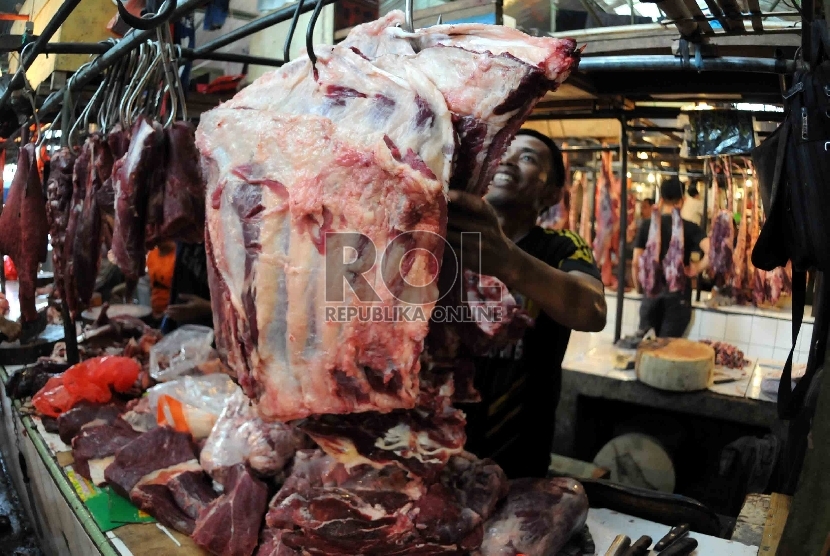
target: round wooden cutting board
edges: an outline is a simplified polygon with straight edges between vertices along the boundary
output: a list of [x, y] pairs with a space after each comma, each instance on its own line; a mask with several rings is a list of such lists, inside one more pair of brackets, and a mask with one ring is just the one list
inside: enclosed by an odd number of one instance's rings
[[661, 339], [645, 342], [638, 348], [635, 367], [638, 379], [642, 382], [658, 389], [673, 391], [693, 391], [707, 389], [713, 384], [715, 364], [715, 351], [711, 346], [678, 337], [677, 339]]
[[675, 487], [675, 472], [672, 460], [667, 452], [655, 438], [641, 433], [628, 433], [617, 437], [606, 444], [597, 454], [592, 463], [610, 470], [610, 480], [624, 485], [666, 492], [673, 492]]

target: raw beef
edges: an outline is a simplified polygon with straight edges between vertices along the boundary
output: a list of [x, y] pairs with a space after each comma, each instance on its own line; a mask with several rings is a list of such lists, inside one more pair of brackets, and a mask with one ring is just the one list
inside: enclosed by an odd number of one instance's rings
[[257, 414], [250, 401], [238, 388], [215, 424], [200, 454], [201, 465], [215, 480], [222, 482], [226, 472], [238, 463], [245, 463], [261, 477], [275, 477], [280, 483], [284, 477], [284, 473], [290, 465], [297, 450], [307, 447], [309, 439], [292, 425], [279, 422], [264, 422]]
[[582, 528], [586, 521], [588, 510], [588, 499], [582, 486], [572, 479], [564, 478], [548, 479], [520, 479], [511, 481], [507, 498], [493, 517], [486, 522], [481, 552], [482, 556], [556, 555], [574, 533]]
[[257, 547], [259, 533], [268, 504], [268, 490], [266, 485], [254, 477], [244, 464], [238, 464], [232, 468], [224, 484], [224, 493], [200, 513], [192, 537], [197, 544], [217, 556], [251, 556]]
[[384, 414], [373, 412], [337, 416], [327, 415], [310, 418], [300, 423], [299, 428], [308, 434], [328, 453], [346, 465], [367, 464], [378, 467], [396, 465], [426, 479], [432, 479], [440, 472], [452, 455], [462, 452], [466, 437], [464, 431], [465, 421], [463, 412], [445, 406], [436, 411], [422, 408], [411, 410], [397, 410]]
[[49, 359], [43, 358], [31, 366], [27, 367], [18, 370], [11, 374], [5, 385], [5, 391], [7, 396], [12, 399], [22, 400], [34, 396], [48, 381], [51, 377], [68, 369], [70, 365], [53, 361]]
[[36, 294], [36, 279], [39, 263], [45, 262], [48, 248], [48, 233], [49, 229], [46, 212], [46, 203], [38, 171], [34, 144], [27, 144], [20, 148], [16, 171], [0, 219], [0, 253], [9, 256], [13, 261], [18, 273], [21, 322], [29, 322], [37, 320], [38, 316], [35, 304]]
[[575, 172], [571, 180], [570, 202], [569, 221], [571, 230], [579, 232], [580, 228], [579, 222], [581, 203], [585, 203], [585, 180], [583, 172]]
[[163, 220], [160, 232], [161, 239], [182, 241], [190, 243], [203, 243], [205, 235], [204, 229], [205, 221], [205, 187], [199, 167], [199, 154], [194, 141], [194, 128], [187, 122], [175, 122], [165, 131], [166, 139], [166, 179], [164, 185]]
[[751, 363], [745, 359], [743, 352], [734, 345], [724, 342], [713, 341], [704, 339], [700, 342], [711, 346], [714, 350], [716, 354], [715, 364], [720, 366], [724, 366], [733, 369], [742, 369]]
[[749, 192], [746, 188], [742, 197], [741, 217], [737, 233], [738, 235], [733, 254], [733, 272], [732, 283], [733, 295], [741, 301], [744, 299], [743, 290], [747, 285], [747, 263], [752, 254], [747, 252], [747, 235], [748, 229], [747, 220], [748, 216], [747, 207], [747, 199]]
[[188, 535], [193, 534], [199, 514], [207, 509], [209, 504], [218, 497], [213, 490], [209, 478], [200, 467], [197, 460], [190, 460], [179, 464], [155, 471], [142, 478], [131, 491], [130, 500], [140, 509], [150, 514], [162, 524]]
[[684, 291], [687, 279], [684, 262], [684, 244], [685, 240], [683, 222], [678, 208], [672, 210], [671, 218], [672, 225], [669, 246], [662, 262], [663, 272], [667, 288], [669, 292], [679, 292]]
[[[107, 142], [113, 159], [113, 163], [123, 157], [129, 149], [130, 141], [130, 134], [129, 130], [123, 130], [120, 124], [116, 124], [113, 129], [107, 136]], [[97, 195], [99, 208], [107, 220], [114, 218], [115, 208], [115, 201], [114, 178], [111, 172], [109, 179], [105, 180]]]
[[[713, 210], [713, 220], [710, 238], [710, 251], [709, 255], [711, 272], [719, 286], [728, 283], [732, 272], [733, 258], [734, 232], [730, 188], [731, 184], [727, 178], [727, 173], [729, 164], [728, 159], [725, 167], [710, 160], [713, 179], [713, 196], [715, 203]], [[724, 169], [723, 180], [726, 185], [727, 199], [727, 210], [721, 209], [719, 205], [718, 187], [721, 177], [718, 169]]]
[[129, 150], [124, 156], [115, 162], [113, 169], [113, 186], [115, 197], [115, 216], [112, 251], [116, 262], [128, 280], [128, 285], [133, 285], [144, 272], [145, 266], [145, 227], [147, 223], [149, 196], [159, 178], [159, 174], [163, 169], [163, 155], [164, 135], [160, 125], [142, 117], [133, 125]]
[[579, 235], [585, 240], [589, 247], [593, 247], [593, 240], [592, 219], [591, 217], [593, 204], [591, 201], [591, 195], [588, 194], [587, 177], [583, 177], [583, 188], [581, 212], [579, 230]]
[[640, 256], [638, 270], [638, 280], [646, 296], [650, 297], [654, 297], [658, 295], [663, 291], [664, 281], [664, 277], [662, 265], [660, 260], [661, 246], [661, 216], [658, 211], [653, 211], [652, 213], [647, 242], [644, 251]]
[[53, 155], [50, 164], [49, 178], [47, 182], [47, 214], [52, 251], [55, 292], [56, 298], [65, 299], [63, 292], [64, 288], [65, 264], [64, 252], [73, 188], [73, 170], [76, 158], [66, 146]]
[[612, 163], [613, 153], [605, 150], [602, 154], [601, 170], [597, 180], [596, 189], [595, 215], [596, 219], [596, 235], [593, 245], [594, 257], [601, 271], [603, 284], [612, 288], [616, 282], [612, 267], [612, 254], [618, 250], [619, 216], [619, 181], [614, 176], [612, 169]]
[[[83, 192], [80, 210], [72, 239], [72, 244], [65, 247], [65, 257], [70, 263], [71, 272], [67, 273], [66, 280], [75, 282], [67, 288], [67, 301], [72, 314], [76, 316], [88, 305], [93, 293], [99, 267], [102, 241], [101, 214], [98, 203], [98, 195], [105, 181], [109, 179], [112, 171], [113, 162], [109, 147], [100, 134], [93, 134], [87, 140], [83, 149], [89, 152], [90, 162], [85, 168], [86, 172], [74, 177], [82, 182]], [[73, 199], [73, 205], [77, 208], [77, 199]]]
[[114, 461], [105, 469], [105, 480], [116, 492], [129, 499], [130, 492], [141, 478], [155, 471], [195, 459], [196, 454], [189, 434], [177, 432], [170, 427], [158, 427], [141, 435], [120, 449], [116, 454]]
[[87, 426], [81, 429], [71, 442], [74, 462], [73, 467], [80, 475], [98, 484], [104, 483], [103, 477], [91, 477], [89, 461], [108, 458], [112, 461], [112, 456], [121, 448], [136, 438], [141, 434], [130, 427], [126, 422], [117, 419], [111, 424], [106, 424]]
[[437, 482], [427, 484], [408, 475], [397, 466], [375, 467], [364, 465], [347, 467], [318, 451], [301, 451], [297, 455], [293, 473], [271, 502], [266, 521], [268, 527], [282, 531], [278, 539], [285, 547], [297, 551], [284, 553], [334, 556], [358, 554], [429, 555], [465, 554], [478, 548], [482, 537], [482, 524], [498, 498], [504, 491], [504, 475], [492, 462], [478, 462], [469, 455], [456, 464], [454, 457]]
[[432, 26], [407, 33], [401, 30], [405, 15], [399, 11], [393, 11], [379, 20], [356, 27], [342, 44], [371, 59], [379, 67], [396, 74], [416, 68], [428, 76], [446, 99], [446, 105], [453, 114], [453, 123], [459, 139], [450, 187], [481, 195], [485, 192], [499, 163], [502, 154], [537, 102], [549, 90], [556, 89], [577, 65], [579, 57], [575, 41], [530, 37], [516, 30], [499, 26], [473, 24]]
[[66, 444], [71, 445], [73, 439], [83, 428], [88, 426], [109, 425], [113, 424], [120, 414], [124, 411], [124, 407], [116, 404], [98, 405], [83, 404], [61, 414], [57, 420], [60, 438]]
[[[452, 186], [481, 193], [507, 143], [541, 94], [563, 81], [576, 62], [574, 41], [530, 38], [514, 30], [475, 25], [436, 26], [408, 35], [396, 26], [404, 16], [396, 11], [380, 21], [355, 28], [343, 44], [317, 49], [316, 74], [305, 57], [263, 77], [218, 108], [204, 114], [196, 135], [207, 183], [207, 246], [217, 342], [247, 394], [259, 400], [259, 410], [265, 419], [289, 420], [315, 414], [412, 408], [417, 394], [418, 359], [438, 291], [433, 281], [441, 259], [446, 214], [445, 195], [452, 174]], [[326, 282], [341, 308], [395, 310], [404, 302], [417, 305], [423, 318], [374, 322], [326, 318], [324, 299]], [[338, 254], [346, 245], [358, 254], [349, 275], [363, 277], [355, 289], [368, 295], [360, 298], [338, 278], [324, 275], [326, 248]], [[326, 232], [358, 232], [364, 235], [337, 238], [325, 246]], [[380, 266], [372, 263], [386, 250]], [[457, 149], [453, 126], [460, 136]]]

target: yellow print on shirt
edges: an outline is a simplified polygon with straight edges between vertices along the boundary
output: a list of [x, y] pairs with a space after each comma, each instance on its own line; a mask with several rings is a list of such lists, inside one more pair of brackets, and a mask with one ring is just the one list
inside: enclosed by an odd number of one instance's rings
[[577, 260], [585, 262], [591, 265], [595, 264], [592, 251], [583, 238], [573, 231], [567, 230], [545, 230], [546, 233], [553, 234], [557, 234], [566, 238], [574, 244], [575, 250], [572, 254], [562, 261], [560, 263], [560, 267], [565, 260]]

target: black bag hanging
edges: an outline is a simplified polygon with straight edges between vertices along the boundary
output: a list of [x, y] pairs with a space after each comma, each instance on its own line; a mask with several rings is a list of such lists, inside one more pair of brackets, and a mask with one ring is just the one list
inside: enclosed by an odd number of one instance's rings
[[[785, 96], [788, 115], [777, 131], [753, 152], [753, 158], [758, 164], [758, 179], [768, 216], [752, 254], [752, 263], [759, 268], [770, 271], [791, 261], [793, 266], [793, 344], [781, 377], [778, 395], [778, 414], [783, 419], [792, 419], [800, 410], [807, 390], [820, 362], [812, 353], [805, 375], [793, 390], [791, 382], [792, 361], [798, 334], [803, 320], [808, 269], [830, 272], [830, 219], [826, 216], [830, 208], [830, 121], [830, 39], [825, 20], [812, 22], [813, 68], [796, 72], [792, 86]], [[770, 155], [775, 152], [775, 164], [770, 163]]]

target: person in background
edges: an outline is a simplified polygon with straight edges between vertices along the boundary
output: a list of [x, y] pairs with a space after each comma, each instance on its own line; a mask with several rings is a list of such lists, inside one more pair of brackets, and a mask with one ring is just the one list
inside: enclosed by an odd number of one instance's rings
[[688, 188], [687, 197], [684, 202], [681, 212], [681, 217], [685, 220], [701, 226], [703, 219], [703, 203], [700, 197], [699, 191], [695, 183]]
[[457, 255], [462, 254], [461, 233], [477, 231], [464, 239], [462, 260], [472, 270], [499, 278], [536, 322], [518, 343], [475, 359], [475, 385], [483, 398], [479, 404], [458, 404], [467, 416], [467, 449], [479, 456], [493, 458], [510, 477], [545, 477], [549, 468], [555, 417], [561, 386], [561, 365], [572, 330], [601, 331], [606, 324], [606, 306], [603, 286], [590, 249], [581, 237], [569, 230], [544, 230], [535, 224], [541, 210], [560, 202], [565, 181], [561, 152], [550, 138], [532, 130], [520, 130], [504, 154], [484, 199], [455, 189], [449, 192], [447, 239]]
[[169, 303], [176, 258], [176, 244], [172, 241], [165, 241], [147, 254], [147, 266], [150, 283], [152, 316], [154, 320], [160, 322], [164, 315]]
[[[685, 290], [680, 292], [670, 292], [666, 290], [655, 297], [643, 297], [640, 309], [640, 332], [646, 332], [652, 328], [659, 337], [682, 337], [691, 319], [691, 309], [692, 281], [687, 279]], [[709, 240], [699, 225], [683, 219], [684, 251], [683, 260], [687, 277], [698, 276], [708, 265]], [[660, 262], [665, 258], [670, 243], [672, 230], [672, 211], [676, 208], [682, 210], [684, 203], [683, 186], [677, 178], [670, 178], [661, 183], [661, 193], [660, 208], [661, 213]], [[638, 271], [641, 257], [648, 241], [650, 222], [644, 222], [639, 229], [635, 243], [634, 257], [632, 267], [632, 279], [635, 285], [639, 286]]]
[[181, 242], [177, 244], [174, 269], [170, 297], [170, 304], [167, 308], [161, 327], [162, 332], [166, 334], [183, 324], [195, 324], [213, 327], [213, 320], [207, 271], [205, 244], [193, 244]]
[[652, 198], [646, 198], [641, 201], [640, 206], [640, 210], [636, 222], [637, 230], [641, 227], [643, 222], [650, 221], [655, 204], [655, 200]]

